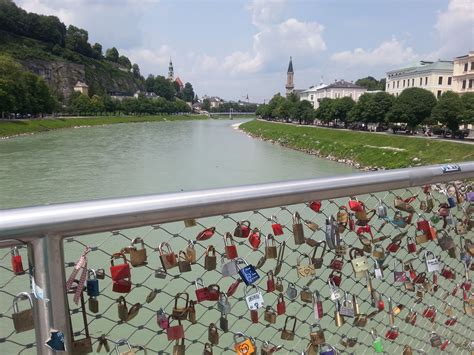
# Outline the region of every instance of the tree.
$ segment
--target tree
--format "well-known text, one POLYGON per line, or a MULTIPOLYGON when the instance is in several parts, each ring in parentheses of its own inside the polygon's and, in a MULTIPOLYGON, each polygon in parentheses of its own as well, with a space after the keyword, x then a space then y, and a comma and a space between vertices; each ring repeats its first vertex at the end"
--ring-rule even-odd
POLYGON ((319 101, 319 106, 317 109, 315 114, 317 118, 326 123, 332 121, 334 114, 334 106, 333 104, 334 100, 329 98, 324 98, 319 101))
POLYGON ((268 117, 276 118, 278 117, 276 109, 286 100, 279 94, 281 93, 276 93, 269 102, 268 105, 268 113, 269 111, 268 117))
POLYGON ((437 102, 435 96, 430 91, 419 88, 409 88, 402 91, 400 95, 396 98, 394 103, 387 116, 391 122, 401 122, 406 123, 408 129, 413 129, 430 116, 433 108, 437 102))
POLYGON ((149 74, 145 81, 145 90, 148 92, 152 92, 154 90, 155 78, 152 74, 149 74))
POLYGON ((103 99, 97 95, 93 95, 91 99, 90 100, 91 111, 95 113, 96 114, 98 114, 105 111, 105 107, 103 99))
POLYGON ((301 124, 303 120, 305 123, 311 123, 314 119, 315 111, 312 104, 308 101, 306 100, 302 100, 296 103, 296 112, 295 117, 300 120, 299 121, 300 125, 301 124))
POLYGON ((157 95, 162 97, 166 99, 167 100, 171 100, 174 98, 175 92, 172 82, 171 82, 163 76, 156 76, 154 81, 153 90, 157 95))
POLYGON ((355 105, 355 104, 354 100, 350 97, 344 97, 340 98, 336 98, 332 103, 332 111, 333 109, 332 115, 333 113, 332 119, 334 119, 345 124, 347 120, 348 114, 355 105))
POLYGON ((122 55, 118 58, 118 64, 119 64, 124 67, 128 69, 131 69, 132 65, 130 60, 126 56, 122 55))
POLYGON ((355 83, 355 84, 366 88, 370 91, 379 90, 385 90, 385 79, 382 79, 379 81, 373 77, 369 76, 364 78, 358 79, 355 83))
POLYGON ((194 95, 195 97, 194 91, 192 85, 188 82, 186 82, 182 93, 183 100, 186 102, 194 102, 194 95))
POLYGON ((92 52, 92 48, 88 42, 88 33, 86 30, 70 25, 67 29, 65 41, 66 45, 66 48, 79 53, 87 56, 91 56, 92 52))
POLYGON ((461 122, 461 116, 463 112, 462 102, 458 94, 450 91, 447 91, 440 96, 437 102, 432 111, 431 116, 432 120, 440 122, 454 133, 455 133, 459 130, 459 126, 461 122))
POLYGON ((141 78, 140 67, 139 69, 138 63, 137 65, 136 63, 132 65, 132 73, 135 78, 141 78))
POLYGON ((102 59, 103 57, 103 49, 101 44, 97 43, 95 43, 92 47, 93 55, 94 53, 94 58, 98 59, 102 59))
POLYGON ((474 92, 469 92, 471 93, 464 93, 461 97, 461 101, 463 109, 463 111, 461 115, 461 119, 462 123, 470 124, 474 123, 474 92))
POLYGON ((209 112, 211 108, 210 105, 210 100, 207 98, 205 98, 202 103, 202 109, 209 112))
POLYGON ((387 112, 390 110, 395 100, 394 96, 384 92, 379 92, 373 94, 369 93, 365 93, 361 95, 357 103, 351 111, 349 115, 350 121, 357 121, 367 123, 383 123, 386 119, 387 112))
POLYGON ((117 63, 119 59, 119 54, 118 50, 114 47, 113 47, 106 50, 105 59, 112 62, 117 63))

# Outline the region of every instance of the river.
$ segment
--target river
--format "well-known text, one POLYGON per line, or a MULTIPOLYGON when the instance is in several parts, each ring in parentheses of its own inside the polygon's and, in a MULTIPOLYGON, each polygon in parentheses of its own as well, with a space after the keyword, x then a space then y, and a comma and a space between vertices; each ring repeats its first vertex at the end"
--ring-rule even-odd
POLYGON ((270 143, 251 138, 233 127, 246 119, 238 120, 211 120, 122 124, 59 130, 0 141, 0 209, 24 206, 93 199, 227 186, 351 173, 354 169, 345 165, 325 160, 270 143))

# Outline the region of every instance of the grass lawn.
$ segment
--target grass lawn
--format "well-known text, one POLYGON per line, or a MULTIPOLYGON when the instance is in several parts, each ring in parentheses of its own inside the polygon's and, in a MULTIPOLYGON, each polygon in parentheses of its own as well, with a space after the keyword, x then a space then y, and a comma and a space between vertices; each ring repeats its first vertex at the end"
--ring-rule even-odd
POLYGON ((250 121, 239 127, 253 136, 273 141, 287 147, 310 152, 315 152, 324 157, 331 156, 341 159, 349 159, 360 164, 365 167, 401 168, 422 165, 457 162, 474 160, 474 145, 442 141, 437 141, 433 139, 417 138, 400 136, 338 130, 313 127, 300 127, 291 125, 260 121, 250 121))
POLYGON ((78 126, 83 126, 102 125, 120 123, 140 122, 171 121, 175 121, 201 119, 206 119, 206 116, 190 115, 158 115, 154 116, 122 116, 118 117, 108 116, 86 117, 68 118, 42 119, 37 119, 13 121, 4 121, 0 120, 0 137, 12 136, 21 134, 48 131, 56 129, 73 127, 78 126))

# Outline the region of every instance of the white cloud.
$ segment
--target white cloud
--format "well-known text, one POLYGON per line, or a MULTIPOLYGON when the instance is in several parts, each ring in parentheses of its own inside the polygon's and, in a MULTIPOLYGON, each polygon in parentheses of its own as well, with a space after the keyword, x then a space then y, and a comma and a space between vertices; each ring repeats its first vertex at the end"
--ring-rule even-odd
POLYGON ((373 49, 366 50, 362 48, 357 48, 351 51, 344 51, 336 53, 331 56, 331 59, 348 67, 366 66, 365 67, 386 65, 385 66, 404 64, 415 61, 420 57, 409 47, 405 47, 403 43, 394 38, 392 40, 383 42, 377 47, 373 49))
POLYGON ((278 22, 280 19, 286 4, 286 0, 253 0, 247 8, 252 12, 252 22, 256 27, 261 27, 278 22))

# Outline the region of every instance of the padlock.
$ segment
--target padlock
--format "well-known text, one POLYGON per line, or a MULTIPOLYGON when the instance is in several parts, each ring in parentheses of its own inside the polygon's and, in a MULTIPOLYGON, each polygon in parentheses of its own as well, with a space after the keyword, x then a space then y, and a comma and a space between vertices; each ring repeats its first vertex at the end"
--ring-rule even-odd
POLYGON ((185 219, 184 222, 184 224, 186 228, 190 228, 196 226, 197 224, 196 220, 194 219, 185 219))
POLYGON ((215 233, 216 228, 214 227, 209 227, 211 228, 207 228, 198 233, 197 237, 196 235, 196 240, 199 241, 204 241, 210 239, 215 233))
POLYGON ((238 332, 234 334, 234 350, 236 351, 236 355, 250 355, 254 354, 256 350, 255 346, 250 337, 246 336, 244 333, 238 332))
POLYGON ((382 340, 378 335, 375 329, 374 328, 371 332, 373 339, 373 348, 376 354, 377 353, 383 353, 384 351, 384 347, 382 341, 382 340))
POLYGON ((374 260, 374 277, 377 279, 381 279, 384 277, 383 270, 384 269, 381 262, 375 259, 374 260))
POLYGON ((359 235, 358 238, 362 245, 362 250, 366 253, 367 253, 371 254, 373 250, 372 249, 372 241, 368 238, 363 235, 359 235))
POLYGON ((346 348, 350 348, 354 347, 357 343, 357 338, 353 337, 347 337, 347 336, 343 334, 340 341, 340 344, 346 348))
POLYGON ((271 218, 272 226, 271 224, 273 233, 276 236, 282 235, 284 234, 283 229, 280 223, 278 223, 276 216, 272 216, 271 218))
POLYGON ((86 291, 88 296, 91 297, 96 297, 100 295, 99 285, 98 280, 96 276, 96 271, 92 269, 88 269, 88 278, 86 282, 86 291))
POLYGON ((165 279, 167 275, 167 271, 162 267, 157 268, 154 273, 155 278, 164 279, 165 279))
POLYGON ((336 215, 336 219, 338 226, 338 232, 342 234, 347 227, 349 219, 349 214, 348 214, 346 206, 340 206, 338 211, 336 215))
POLYGON ((188 259, 186 254, 185 251, 180 251, 178 254, 178 267, 180 272, 182 273, 191 271, 191 264, 188 259))
POLYGON ((208 271, 211 271, 216 269, 217 259, 216 255, 216 251, 213 245, 209 245, 211 246, 208 246, 205 252, 204 264, 204 268, 208 271))
POLYGON ((137 267, 142 266, 147 264, 147 254, 144 243, 143 239, 139 237, 136 238, 131 241, 131 245, 129 249, 130 253, 130 262, 133 267, 137 267), (135 244, 141 244, 141 248, 137 248, 136 249, 135 244))
POLYGON ((344 298, 342 302, 339 307, 339 312, 341 316, 348 317, 354 317, 355 314, 353 302, 348 297, 348 293, 344 291, 344 298))
POLYGON ((336 270, 332 270, 328 278, 328 280, 332 282, 335 286, 339 287, 342 281, 342 275, 341 271, 336 270))
POLYGON ((233 276, 239 273, 237 272, 239 271, 237 265, 236 260, 231 260, 227 262, 225 262, 224 257, 221 257, 221 272, 223 277, 233 276))
POLYGON ((160 254, 160 258, 162 265, 165 270, 169 270, 170 269, 178 266, 178 260, 176 255, 171 248, 170 244, 166 242, 163 242, 159 245, 158 250, 160 254), (164 251, 165 246, 169 252, 165 253, 164 251))
POLYGON ((320 350, 319 355, 336 355, 338 354, 335 348, 332 346, 328 344, 324 344, 320 346, 320 350))
POLYGON ((190 299, 189 304, 188 310, 188 314, 187 318, 190 323, 194 324, 197 322, 196 311, 195 306, 196 302, 190 299))
POLYGON ((115 351, 117 355, 134 355, 136 354, 132 347, 127 339, 119 339, 115 344, 115 351), (129 350, 124 351, 120 351, 119 348, 123 346, 126 345, 128 349, 129 350))
POLYGON ((258 228, 254 228, 250 234, 248 238, 250 244, 254 251, 258 249, 261 243, 261 234, 258 228))
POLYGON ((397 263, 395 260, 394 262, 394 282, 406 282, 407 280, 407 276, 405 270, 402 269, 401 261, 398 262, 398 264, 400 264, 400 268, 401 269, 397 270, 397 263))
POLYGON ((387 339, 392 341, 398 338, 399 334, 398 327, 394 326, 391 326, 389 330, 386 332, 385 337, 387 339))
POLYGON ((386 218, 388 215, 387 211, 387 207, 380 198, 379 201, 379 202, 376 208, 376 213, 379 218, 386 218))
POLYGON ((209 301, 209 288, 205 287, 203 282, 201 278, 199 277, 194 281, 195 289, 194 291, 196 295, 197 302, 209 301))
POLYGON ((338 270, 338 271, 342 270, 342 269, 344 265, 344 260, 343 256, 336 255, 331 261, 329 264, 329 267, 334 270, 338 270))
POLYGON ((411 204, 410 206, 410 202, 414 199, 412 197, 405 199, 405 200, 398 196, 394 199, 394 207, 399 210, 402 211, 410 213, 414 213, 415 211, 414 207, 411 204))
POLYGON ((257 285, 251 284, 253 285, 247 285, 244 293, 246 302, 249 310, 256 310, 263 307, 264 301, 262 294, 260 290, 257 285), (248 286, 255 288, 255 292, 250 294, 248 290, 248 286))
POLYGON ((300 245, 305 243, 305 238, 304 233, 303 226, 301 222, 301 218, 298 212, 293 213, 293 228, 292 226, 293 232, 294 242, 296 245, 300 245))
POLYGON ((184 342, 184 338, 183 338, 179 340, 176 340, 174 345, 172 355, 185 355, 185 351, 186 347, 184 342))
POLYGON ((275 286, 276 291, 281 292, 285 291, 284 290, 282 279, 283 278, 277 277, 277 280, 275 286))
POLYGON ((381 245, 380 244, 376 244, 373 249, 372 256, 377 260, 384 261, 386 258, 385 251, 381 245))
POLYGON ((107 339, 105 335, 103 333, 98 339, 98 343, 99 343, 96 351, 97 353, 101 352, 102 346, 103 346, 106 352, 109 353, 111 352, 110 347, 107 339))
POLYGON ((430 224, 428 220, 421 218, 419 218, 416 223, 417 227, 417 230, 422 232, 424 233, 428 233, 430 228, 430 224))
POLYGON ((449 280, 454 280, 456 279, 456 275, 455 270, 450 267, 446 265, 442 268, 442 269, 440 273, 443 277, 449 280))
POLYGON ((228 322, 227 315, 221 313, 221 316, 219 320, 219 325, 220 329, 224 332, 228 332, 228 322))
POLYGON ((435 332, 433 330, 431 333, 430 342, 431 346, 435 348, 438 348, 442 343, 441 337, 435 332))
POLYGON ((210 343, 205 343, 203 353, 203 355, 213 355, 213 351, 212 346, 210 343))
POLYGON ((163 330, 166 330, 169 326, 169 321, 168 316, 161 308, 157 311, 156 316, 156 318, 158 326, 163 330))
POLYGON ((424 284, 426 281, 426 273, 424 272, 417 274, 413 281, 416 284, 424 284))
POLYGON ((315 271, 315 269, 310 257, 306 254, 300 254, 297 259, 297 273, 299 277, 306 277, 314 275, 315 271), (307 259, 308 263, 306 264, 302 264, 302 259, 307 259))
POLYGON ((215 324, 211 322, 208 328, 208 341, 213 345, 218 345, 219 343, 219 335, 218 330, 215 324))
POLYGON ((451 304, 451 303, 447 302, 449 303, 446 303, 443 311, 444 315, 447 315, 445 316, 449 317, 453 316, 454 313, 453 308, 451 304))
POLYGON ((364 206, 362 202, 358 201, 356 197, 355 196, 351 196, 348 202, 348 205, 351 210, 355 212, 359 212, 363 210, 364 208, 364 206))
POLYGON ((16 246, 11 248, 11 260, 12 270, 15 275, 21 275, 25 274, 25 271, 23 267, 22 258, 20 254, 19 255, 18 246, 17 248, 16 246))
POLYGON ((267 287, 266 292, 269 293, 275 291, 276 289, 275 278, 274 280, 273 272, 271 269, 268 273, 267 271, 267 287))
POLYGON ((358 248, 351 248, 349 253, 352 266, 356 277, 359 278, 363 278, 368 270, 369 269, 369 265, 367 259, 364 254, 363 250, 358 248))
POLYGON ((250 310, 250 318, 252 323, 257 324, 259 323, 259 319, 258 310, 250 310))
POLYGON ((284 326, 281 333, 281 339, 284 340, 290 341, 294 340, 296 325, 297 320, 295 316, 287 316, 285 320, 284 326), (288 329, 287 328, 289 319, 290 321, 291 319, 293 320, 293 324, 292 328, 288 329))
POLYGON ((97 279, 101 279, 101 280, 105 279, 105 270, 102 268, 98 268, 100 269, 96 269, 96 275, 97 279))
POLYGON ((326 251, 327 243, 324 241, 320 241, 322 242, 318 242, 314 248, 311 260, 314 266, 314 269, 319 269, 322 267, 326 251), (322 250, 319 256, 317 255, 317 251, 319 247, 322 247, 322 250))
POLYGON ((208 300, 211 301, 218 301, 220 296, 220 286, 216 284, 212 284, 207 287, 208 291, 208 300))
POLYGON ((324 332, 320 324, 318 323, 310 325, 310 335, 311 343, 314 345, 320 345, 325 343, 326 342, 324 332))
POLYGON ((88 302, 88 307, 90 312, 94 313, 98 313, 99 311, 99 305, 98 301, 96 297, 89 297, 88 302))
POLYGON ((276 259, 277 257, 277 246, 273 235, 272 234, 268 234, 265 239, 265 258, 268 259, 276 259))
POLYGON ((234 242, 232 235, 228 232, 224 234, 224 246, 226 257, 231 260, 237 258, 238 256, 237 248, 234 242))
POLYGON ((194 245, 194 241, 190 240, 189 240, 185 251, 186 253, 187 260, 192 264, 196 264, 197 260, 196 250, 194 245))
POLYGON ((456 246, 452 237, 444 230, 440 230, 440 231, 442 234, 443 235, 439 238, 438 239, 438 244, 442 250, 447 250, 455 248, 456 246))
POLYGON ((313 299, 313 294, 307 286, 304 286, 300 293, 300 298, 302 302, 308 303, 312 303, 313 299))
POLYGON ((313 301, 312 299, 313 305, 313 311, 315 319, 319 321, 324 315, 323 306, 322 302, 320 298, 320 295, 318 291, 314 291, 312 297, 313 295, 313 301))
POLYGON ((264 320, 271 324, 275 324, 276 323, 277 313, 273 310, 271 306, 267 306, 264 313, 264 320))
POLYGON ((318 200, 317 201, 313 201, 309 203, 309 205, 310 209, 317 213, 319 213, 322 205, 322 202, 318 200))
POLYGON ((447 326, 452 326, 456 324, 457 322, 457 318, 456 316, 452 316, 450 317, 446 320, 444 324, 447 326))
POLYGON ((360 311, 360 307, 357 301, 356 295, 354 293, 352 296, 352 301, 354 308, 354 322, 353 324, 358 327, 365 327, 368 321, 368 317, 366 314, 362 314, 360 311))
MULTIPOLYGON (((337 248, 340 244, 340 236, 339 232, 338 227, 332 215, 330 217, 326 219, 325 232, 325 239, 328 248, 333 250, 337 248)), ((344 253, 345 255, 345 251, 344 249, 344 253)))
POLYGON ((408 236, 407 239, 407 249, 408 253, 415 253, 417 248, 416 247, 416 243, 412 237, 408 236))
POLYGON ((414 308, 410 308, 409 312, 408 313, 405 317, 405 322, 412 325, 415 325, 417 320, 417 313, 412 309, 414 308))
POLYGON ((282 348, 282 346, 278 346, 272 345, 267 341, 264 341, 261 350, 261 355, 269 355, 274 354, 274 353, 282 348))
POLYGON ((430 272, 436 272, 440 270, 440 264, 439 260, 435 257, 434 253, 430 251, 425 251, 425 262, 427 267, 427 271, 430 272))
POLYGON ((115 281, 113 282, 113 286, 112 290, 113 292, 122 293, 129 293, 132 285, 131 280, 121 279, 122 280, 115 281))
POLYGON ((277 304, 277 314, 280 315, 285 314, 286 310, 286 306, 283 295, 281 292, 278 297, 277 304))
MULTIPOLYGON (((80 312, 79 312, 82 316, 83 325, 81 326, 86 337, 79 339, 75 338, 75 333, 72 327, 73 322, 71 318, 71 314, 68 313, 69 317, 70 331, 71 336, 70 345, 68 352, 72 354, 80 354, 89 353, 93 352, 92 341, 90 336, 87 318, 87 314, 85 305, 84 294, 81 289, 80 296, 80 312)), ((85 282, 83 281, 73 280, 73 283, 66 293, 76 295, 79 284, 85 282)))
POLYGON ((240 279, 236 279, 229 287, 226 293, 228 297, 232 297, 235 293, 238 287, 242 281, 240 279))
POLYGON ((33 304, 30 294, 26 292, 21 292, 16 295, 13 299, 13 311, 12 318, 14 326, 15 332, 18 333, 34 329, 33 304), (30 308, 20 311, 19 312, 18 302, 21 300, 28 300, 30 308))
POLYGON ((436 315, 437 311, 435 307, 431 305, 430 305, 423 311, 422 315, 425 319, 426 318, 433 323, 436 317, 436 315))
POLYGON ((234 237, 241 238, 248 238, 251 230, 250 227, 250 222, 246 220, 245 221, 237 222, 237 225, 234 231, 234 237))
POLYGON ((238 272, 240 276, 245 283, 246 285, 250 285, 257 281, 260 277, 255 269, 252 265, 248 264, 246 260, 242 258, 237 258, 236 261, 238 272), (239 264, 243 264, 242 263, 246 265, 242 268, 240 268, 239 264))
POLYGON ((229 314, 231 310, 231 305, 228 299, 228 297, 226 293, 222 292, 220 292, 218 301, 217 308, 222 314, 229 314))
POLYGON ((126 257, 125 254, 121 253, 114 253, 111 257, 111 265, 110 270, 112 281, 117 281, 125 279, 130 279, 131 275, 130 270, 130 265, 129 265, 126 257), (116 265, 114 265, 114 260, 119 258, 123 258, 124 263, 116 265))
POLYGON ((181 320, 178 320, 178 324, 173 326, 170 325, 172 321, 169 316, 168 319, 169 325, 166 331, 168 341, 176 340, 184 338, 184 329, 182 323, 181 325, 181 320))
POLYGON ((401 244, 401 240, 400 240, 396 242, 391 242, 387 247, 387 252, 392 253, 396 253, 400 248, 401 244))
POLYGON ((286 296, 291 300, 297 299, 296 298, 298 294, 298 291, 295 286, 295 284, 291 282, 289 282, 286 292, 286 296))
POLYGON ((334 312, 335 325, 338 327, 342 326, 345 322, 344 318, 341 315, 339 311, 340 307, 340 303, 339 300, 336 300, 335 303, 335 314, 334 312))
MULTIPOLYGON (((313 232, 317 231, 319 229, 319 225, 314 222, 313 222, 309 220, 304 220, 304 223, 306 227, 307 227, 313 232)), ((306 239, 306 244, 311 243, 314 241, 311 239, 306 239)))
POLYGON ((119 320, 123 322, 127 322, 128 318, 128 312, 129 312, 127 304, 125 297, 121 296, 117 299, 117 304, 118 316, 119 320))
POLYGON ((177 293, 174 298, 174 306, 172 310, 172 314, 171 315, 173 319, 179 320, 183 320, 187 319, 188 312, 189 308, 189 295, 188 293, 180 292, 182 293, 177 293), (184 301, 184 305, 178 305, 178 303, 180 299, 184 301))

